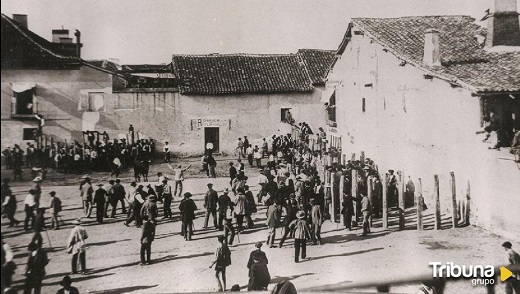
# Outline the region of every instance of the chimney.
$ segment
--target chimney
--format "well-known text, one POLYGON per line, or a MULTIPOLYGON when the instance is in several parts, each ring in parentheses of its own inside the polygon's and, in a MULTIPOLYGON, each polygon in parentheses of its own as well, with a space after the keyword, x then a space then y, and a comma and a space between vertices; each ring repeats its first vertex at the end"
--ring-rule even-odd
POLYGON ((494 10, 488 19, 486 43, 486 47, 491 48, 497 46, 520 46, 520 24, 517 9, 517 0, 494 0, 494 10))
POLYGON ((13 14, 12 16, 13 20, 20 24, 22 27, 27 28, 28 28, 28 16, 24 14, 13 14))
POLYGON ((423 63, 429 66, 441 66, 440 52, 439 35, 439 31, 435 29, 428 29, 425 33, 424 51, 423 58, 423 63))
POLYGON ((70 38, 69 37, 69 30, 65 29, 61 28, 63 29, 53 29, 52 32, 52 42, 55 43, 72 43, 72 39, 70 38))
POLYGON ((76 49, 77 57, 80 58, 81 58, 81 49, 82 45, 81 40, 81 33, 80 31, 76 29, 74 34, 76 38, 76 49))

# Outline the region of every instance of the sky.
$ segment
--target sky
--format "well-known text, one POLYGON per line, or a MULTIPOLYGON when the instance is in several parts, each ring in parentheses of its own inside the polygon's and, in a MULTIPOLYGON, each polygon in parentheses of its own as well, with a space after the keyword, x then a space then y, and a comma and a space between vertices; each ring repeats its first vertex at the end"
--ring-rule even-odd
POLYGON ((2 0, 1 12, 10 17, 14 14, 27 14, 29 29, 50 41, 52 29, 69 28, 72 38, 75 28, 82 32, 82 58, 89 60, 115 58, 122 64, 133 64, 144 63, 153 64, 170 63, 172 54, 243 53, 293 53, 302 48, 336 49, 341 41, 351 17, 396 17, 414 15, 470 15, 478 19, 485 15, 485 10, 492 6, 492 0, 298 0, 92 0, 2 0))

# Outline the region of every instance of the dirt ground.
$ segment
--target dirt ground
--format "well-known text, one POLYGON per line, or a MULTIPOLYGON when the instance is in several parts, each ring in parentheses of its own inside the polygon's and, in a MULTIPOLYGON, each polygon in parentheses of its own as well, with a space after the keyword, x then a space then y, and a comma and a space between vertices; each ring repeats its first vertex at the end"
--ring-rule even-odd
MULTIPOLYGON (((498 265, 504 263, 504 252, 500 245, 505 239, 474 226, 454 229, 450 228, 448 219, 444 220, 445 229, 438 231, 431 230, 431 214, 425 218, 428 230, 422 231, 415 230, 412 211, 408 211, 407 230, 397 231, 396 217, 392 215, 390 229, 384 230, 376 219, 371 235, 362 238, 360 229, 347 232, 340 224, 325 222, 322 229, 323 245, 307 246, 307 258, 298 264, 294 263, 294 253, 293 240, 288 240, 282 248, 263 248, 269 259, 268 265, 272 279, 269 290, 278 282, 289 279, 300 289, 347 282, 373 282, 379 280, 393 279, 397 280, 420 274, 432 274, 428 263, 432 261, 451 262, 462 264, 498 265)), ((83 293, 158 293, 216 291, 217 287, 213 269, 208 268, 214 257, 216 237, 222 233, 214 229, 202 230, 204 218, 202 202, 207 183, 211 181, 218 192, 229 186, 229 179, 224 177, 208 179, 200 172, 200 160, 193 158, 182 162, 183 166, 193 164, 184 183, 184 191, 190 191, 199 208, 195 222, 195 234, 192 242, 186 242, 180 234, 178 206, 181 198, 175 198, 173 203, 174 219, 166 221, 159 220, 156 232, 156 239, 152 245, 152 265, 139 266, 139 243, 140 229, 123 225, 125 216, 118 214, 115 219, 106 219, 106 223, 98 225, 94 218, 84 219, 84 225, 89 235, 87 257, 88 274, 72 276, 74 285, 83 293)), ((43 284, 43 293, 55 293, 63 276, 71 272, 71 256, 65 252, 66 242, 72 226, 71 221, 83 216, 78 189, 79 174, 50 174, 43 186, 42 205, 47 206, 50 201, 49 191, 55 190, 63 202, 64 210, 61 215, 65 223, 60 230, 50 230, 44 236, 44 246, 48 251, 50 262, 46 269, 47 274, 43 284)), ((232 248, 232 264, 227 270, 227 289, 238 283, 244 292, 248 282, 247 261, 256 241, 265 241, 267 237, 265 206, 259 206, 259 211, 254 217, 255 227, 242 233, 232 248)), ((22 224, 10 229, 7 219, 2 219, 2 233, 6 241, 13 249, 18 268, 14 277, 14 284, 19 290, 23 285, 24 279, 23 275, 28 253, 26 247, 33 233, 24 233, 22 224)), ((473 287, 468 279, 448 283, 445 293, 487 293, 484 286, 473 287)), ((23 221, 23 200, 32 183, 13 183, 13 192, 17 194, 18 208, 17 219, 23 221)), ((246 175, 251 176, 248 182, 254 193, 258 188, 256 181, 257 169, 246 167, 246 175)), ((413 284, 391 288, 393 293, 416 293, 417 285, 413 284)), ((229 158, 218 158, 218 175, 224 176, 227 170, 229 158)), ((109 173, 93 173, 94 183, 108 180, 109 173)), ((154 175, 158 171, 169 172, 164 164, 152 165, 150 174, 154 175)), ((131 171, 126 171, 121 177, 127 186, 132 177, 131 171)), ((516 249, 520 248, 520 240, 510 240, 516 249)), ((503 293, 503 285, 499 283, 496 293, 503 293)), ((359 291, 376 291, 372 288, 359 291)), ((151 176, 151 180, 155 181, 157 177, 151 176)), ((280 238, 281 228, 276 236, 280 238)), ((7 175, 3 169, 2 177, 7 175)))

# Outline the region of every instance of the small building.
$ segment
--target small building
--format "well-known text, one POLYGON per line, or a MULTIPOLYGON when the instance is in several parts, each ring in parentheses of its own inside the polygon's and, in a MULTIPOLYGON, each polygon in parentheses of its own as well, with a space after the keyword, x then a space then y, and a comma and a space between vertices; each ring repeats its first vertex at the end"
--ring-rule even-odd
POLYGON ((475 19, 468 16, 419 16, 395 18, 353 18, 337 51, 338 56, 327 76, 327 88, 325 100, 334 98, 338 132, 342 138, 342 149, 349 159, 351 154, 363 152, 378 163, 380 172, 389 169, 402 170, 414 179, 422 178, 426 202, 430 199, 433 192, 433 174, 440 174, 443 207, 448 207, 447 202, 451 192, 449 185, 449 172, 456 172, 458 200, 465 199, 467 188, 471 187, 472 213, 478 223, 503 233, 519 235, 518 214, 520 207, 520 173, 507 150, 488 150, 493 145, 483 143, 484 135, 479 135, 491 110, 499 115, 505 136, 503 140, 509 140, 520 127, 520 29, 515 0, 499 0, 496 7, 488 17, 487 30, 476 24, 475 19))
POLYGON ((27 141, 45 145, 45 138, 53 138, 61 142, 75 140, 81 143, 82 131, 92 128, 96 118, 89 112, 105 108, 106 98, 111 92, 113 71, 87 62, 81 59, 80 31, 75 32, 76 41, 74 44, 67 29, 53 30, 53 43, 27 29, 27 15, 16 15, 12 18, 2 14, 1 19, 1 112, 2 148, 16 144, 23 146, 27 141))

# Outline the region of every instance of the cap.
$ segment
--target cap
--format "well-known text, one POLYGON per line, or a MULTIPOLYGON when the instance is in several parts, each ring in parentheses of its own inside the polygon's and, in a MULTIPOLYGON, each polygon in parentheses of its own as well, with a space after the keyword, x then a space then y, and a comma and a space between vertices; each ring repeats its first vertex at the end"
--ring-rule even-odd
POLYGON ((54 196, 56 193, 55 191, 51 191, 49 194, 54 196))
POLYGON ((72 224, 77 224, 75 225, 80 224, 82 223, 82 219, 80 218, 77 219, 73 221, 72 220, 72 224))
POLYGON ((229 193, 229 188, 225 188, 223 191, 223 193, 229 193))
POLYGON ((303 219, 305 217, 305 213, 302 211, 298 211, 296 215, 297 218, 299 219, 303 219))
POLYGON ((65 287, 66 286, 70 286, 72 284, 72 280, 70 276, 69 275, 65 275, 67 276, 63 277, 62 282, 61 280, 60 285, 65 287))
POLYGON ((225 236, 221 235, 217 236, 218 241, 221 242, 222 242, 226 239, 225 236))
POLYGON ((89 179, 90 178, 89 175, 85 174, 87 175, 84 175, 80 178, 83 179, 89 179))
POLYGON ((255 247, 257 248, 261 248, 263 246, 263 242, 259 241, 255 242, 255 247))
POLYGON ((184 192, 184 197, 188 197, 186 198, 192 197, 192 194, 190 192, 186 192, 185 194, 184 192))
POLYGON ((42 181, 42 179, 39 175, 37 178, 36 176, 33 180, 33 182, 38 182, 42 181))
POLYGON ((105 184, 101 183, 98 183, 97 186, 103 186, 105 184))
POLYGON ((208 183, 207 186, 210 187, 214 185, 212 183, 208 183))

